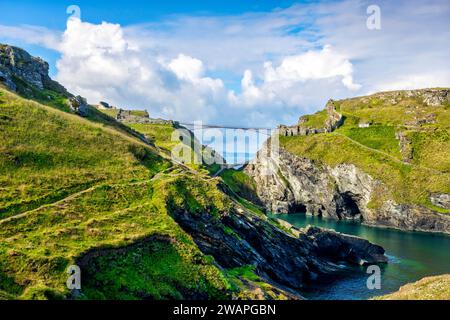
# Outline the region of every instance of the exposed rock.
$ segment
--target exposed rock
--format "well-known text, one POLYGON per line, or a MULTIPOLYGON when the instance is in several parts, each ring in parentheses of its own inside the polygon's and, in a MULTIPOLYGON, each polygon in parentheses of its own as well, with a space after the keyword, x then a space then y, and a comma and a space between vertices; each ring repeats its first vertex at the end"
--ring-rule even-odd
POLYGON ((436 115, 434 114, 428 114, 422 117, 413 117, 415 118, 411 121, 404 123, 409 126, 414 126, 419 127, 426 124, 432 124, 436 123, 436 115))
POLYGON ((438 193, 434 193, 430 195, 430 199, 433 204, 442 208, 446 209, 450 209, 450 195, 448 194, 438 193))
POLYGON ((353 264, 364 265, 374 264, 388 261, 387 257, 384 254, 384 249, 377 245, 372 244, 368 241, 354 236, 337 233, 333 231, 316 227, 308 226, 305 231, 306 235, 312 239, 317 247, 317 251, 322 256, 330 257, 334 261, 351 261, 353 264))
POLYGON ((147 111, 143 111, 138 113, 137 111, 120 109, 116 117, 116 119, 122 122, 133 123, 140 123, 146 121, 149 117, 149 115, 147 111))
POLYGON ((178 211, 173 213, 173 217, 182 228, 191 235, 203 253, 214 256, 219 265, 226 268, 232 268, 244 265, 254 265, 259 276, 271 283, 276 283, 284 287, 298 290, 312 282, 324 280, 329 275, 342 276, 354 265, 384 263, 388 261, 384 254, 384 249, 361 238, 339 234, 331 230, 309 227, 304 230, 296 228, 286 222, 283 227, 290 232, 284 231, 268 222, 267 218, 258 216, 244 210, 234 210, 230 213, 217 218, 209 213, 198 213, 194 215, 185 211, 178 211))
POLYGON ((88 105, 86 99, 80 96, 76 96, 69 99, 69 101, 68 101, 70 109, 77 114, 83 116, 87 116, 88 110, 88 105))
POLYGON ((175 127, 179 127, 179 122, 175 121, 156 118, 150 118, 147 111, 131 110, 126 110, 120 109, 116 117, 116 121, 117 120, 124 123, 151 124, 157 124, 170 125, 175 127))
POLYGON ((320 165, 309 159, 298 157, 280 148, 278 157, 267 156, 266 145, 246 167, 245 172, 252 176, 256 182, 258 195, 266 210, 276 213, 306 212, 310 214, 338 219, 347 219, 360 220, 369 225, 394 227, 406 230, 432 231, 450 233, 450 217, 422 206, 405 204, 398 204, 391 200, 386 200, 377 208, 370 207, 369 202, 375 193, 389 194, 388 190, 381 183, 351 164, 342 164, 335 167, 320 165))
POLYGON ((41 90, 48 89, 67 95, 68 94, 65 88, 55 81, 51 80, 48 74, 49 68, 48 63, 38 57, 34 57, 24 50, 16 47, 0 44, 0 80, 4 82, 11 90, 16 91, 17 89, 16 79, 20 79, 26 83, 35 87, 41 90))
POLYGON ((413 157, 413 147, 411 142, 408 138, 404 132, 397 132, 396 131, 395 136, 397 140, 398 138, 399 142, 400 151, 402 155, 403 161, 409 163, 412 161, 413 157))
MULTIPOLYGON (((394 91, 382 92, 369 96, 381 99, 389 103, 394 105, 398 103, 402 99, 403 95, 408 98, 417 98, 422 100, 425 105, 430 106, 438 106, 450 102, 450 89, 430 88, 428 89, 407 90, 401 91, 394 91)), ((368 101, 364 102, 367 103, 368 101)))
POLYGON ((429 106, 438 106, 447 102, 450 102, 450 90, 446 89, 428 89, 422 91, 422 96, 424 103, 428 105, 429 106))
POLYGON ((112 109, 112 105, 111 107, 107 102, 101 101, 100 101, 98 105, 99 108, 102 109, 112 109))
POLYGON ((5 72, 2 72, 0 69, 0 82, 3 82, 7 87, 13 91, 16 91, 16 87, 15 83, 11 80, 11 76, 5 72))
POLYGON ((318 128, 314 128, 306 127, 305 124, 308 120, 307 116, 300 117, 297 125, 290 126, 280 125, 278 127, 278 131, 280 135, 285 136, 290 136, 305 135, 323 133, 331 132, 335 130, 343 124, 343 116, 337 112, 334 101, 330 99, 326 104, 327 118, 325 122, 323 127, 318 128))

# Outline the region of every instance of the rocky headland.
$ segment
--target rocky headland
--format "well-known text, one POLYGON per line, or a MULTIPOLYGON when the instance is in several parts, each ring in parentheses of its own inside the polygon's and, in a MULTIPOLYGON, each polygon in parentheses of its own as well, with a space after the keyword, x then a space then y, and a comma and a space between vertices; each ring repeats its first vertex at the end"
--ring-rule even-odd
POLYGON ((268 212, 281 213, 304 212, 310 214, 344 220, 357 220, 366 224, 410 230, 450 233, 450 215, 449 211, 450 175, 448 146, 450 139, 448 125, 450 118, 448 106, 450 102, 450 89, 425 89, 382 93, 367 97, 329 102, 324 112, 327 116, 320 120, 326 127, 313 130, 304 127, 304 121, 293 127, 279 127, 280 149, 275 157, 269 151, 270 140, 258 153, 255 159, 246 166, 245 172, 255 180, 259 197, 268 212), (336 112, 335 105, 339 108, 343 120, 337 122, 341 128, 329 126, 331 113, 336 112), (417 180, 431 179, 417 187, 417 180), (434 162, 428 161, 427 157, 434 157, 434 162), (432 122, 424 120, 434 118, 432 122))

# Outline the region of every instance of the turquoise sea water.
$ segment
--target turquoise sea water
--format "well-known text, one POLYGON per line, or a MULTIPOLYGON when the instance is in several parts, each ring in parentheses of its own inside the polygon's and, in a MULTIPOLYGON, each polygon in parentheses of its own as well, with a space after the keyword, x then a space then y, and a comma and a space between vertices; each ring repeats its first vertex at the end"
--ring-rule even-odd
POLYGON ((389 263, 381 268, 381 289, 369 290, 366 285, 368 275, 363 267, 357 268, 355 272, 351 272, 345 277, 326 284, 319 285, 304 292, 305 297, 312 299, 366 299, 398 290, 404 284, 416 281, 426 276, 450 273, 450 236, 441 234, 434 234, 418 232, 409 232, 365 226, 355 222, 339 221, 301 214, 284 214, 272 216, 285 220, 298 227, 303 227, 310 224, 361 237, 381 246, 386 250, 386 254, 389 258, 389 263))

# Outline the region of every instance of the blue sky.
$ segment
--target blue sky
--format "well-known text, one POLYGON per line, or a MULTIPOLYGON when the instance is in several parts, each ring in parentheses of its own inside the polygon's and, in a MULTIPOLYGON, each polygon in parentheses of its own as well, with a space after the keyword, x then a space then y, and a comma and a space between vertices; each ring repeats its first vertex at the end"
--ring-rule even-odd
POLYGON ((182 14, 195 15, 224 15, 237 14, 252 11, 266 12, 279 8, 284 8, 303 1, 283 0, 260 0, 256 1, 246 0, 194 0, 190 1, 182 0, 161 1, 147 0, 116 1, 104 0, 90 1, 92 0, 76 1, 71 0, 49 1, 23 0, 19 1, 9 0, 3 0, 0 4, 0 12, 2 12, 2 23, 7 24, 25 24, 42 25, 52 28, 64 30, 66 22, 65 12, 69 5, 78 5, 82 10, 82 19, 94 23, 99 23, 103 21, 112 21, 125 25, 155 21, 170 15, 182 14), (23 14, 27 12, 31 14, 23 14))
MULTIPOLYGON (((222 15, 237 14, 252 11, 271 11, 275 9, 285 8, 300 1, 286 0, 275 0, 253 1, 231 0, 226 1, 214 0, 202 0, 190 1, 182 0, 164 1, 144 0, 138 1, 134 0, 125 2, 105 0, 90 1, 54 0, 39 1, 27 0, 18 1, 10 0, 1 0, 0 5, 0 12, 2 12, 1 23, 7 25, 38 25, 62 31, 66 28, 67 17, 66 10, 70 5, 76 5, 82 8, 82 20, 94 23, 100 23, 104 20, 125 25, 130 25, 158 21, 172 15, 193 15, 197 16, 208 15, 222 15)), ((44 57, 50 63, 52 76, 56 73, 55 64, 60 55, 58 52, 17 40, 13 43, 22 47, 36 55, 44 57)), ((232 86, 236 85, 231 79, 227 82, 232 86)), ((229 77, 225 71, 218 75, 229 77)))
POLYGON ((450 4, 447 0, 375 1, 356 0, 338 1, 231 0, 173 1, 18 1, 1 0, 0 5, 0 41, 22 47, 34 55, 41 56, 50 63, 51 75, 74 93, 87 97, 92 104, 102 99, 121 107, 146 109, 154 116, 192 122, 196 120, 217 124, 252 126, 274 126, 280 123, 294 124, 300 115, 322 109, 328 98, 341 98, 362 95, 381 90, 404 89, 439 86, 450 86, 450 18, 450 4), (381 11, 380 29, 375 30, 367 28, 368 6, 375 3, 381 11), (81 19, 69 19, 66 9, 70 5, 78 5, 81 11, 81 19))

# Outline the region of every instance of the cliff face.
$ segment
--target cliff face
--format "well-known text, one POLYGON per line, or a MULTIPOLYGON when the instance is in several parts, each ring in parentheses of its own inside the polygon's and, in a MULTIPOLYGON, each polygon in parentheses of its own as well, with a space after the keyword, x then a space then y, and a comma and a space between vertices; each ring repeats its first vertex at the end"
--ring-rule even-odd
MULTIPOLYGON (((344 271, 355 270, 350 266, 387 262, 384 249, 363 239, 317 228, 298 229, 286 223, 270 219, 254 208, 244 207, 228 193, 225 186, 202 170, 193 169, 170 159, 164 151, 150 144, 133 130, 87 106, 86 100, 81 97, 65 96, 69 103, 53 106, 52 89, 46 90, 49 83, 47 64, 17 48, 1 45, 2 81, 18 92, 25 89, 34 94, 24 98, 0 86, 0 140, 5 142, 0 154, 0 170, 6 178, 0 190, 0 262, 0 279, 0 297, 28 299, 76 298, 80 294, 89 299, 218 299, 242 297, 273 298, 301 298, 300 289, 312 281, 330 276, 340 276, 344 271), (67 266, 79 264, 83 277, 82 292, 67 290, 67 266), (75 113, 87 116, 83 119, 67 114, 75 113), (28 100, 41 98, 34 104, 28 100)), ((174 128, 170 125, 159 135, 153 130, 154 144, 158 145, 162 136, 167 139, 174 128)), ((199 150, 218 156, 200 145, 199 150)), ((184 138, 192 132, 185 130, 179 136, 184 138)), ((151 123, 146 123, 135 128, 151 127, 151 123)))
POLYGON ((18 81, 22 81, 27 84, 31 85, 41 90, 46 89, 50 89, 60 93, 68 94, 67 93, 66 89, 58 83, 52 80, 48 75, 49 67, 48 63, 38 57, 34 57, 24 50, 16 47, 0 44, 0 80, 9 88, 15 92, 18 88, 18 81))
POLYGON ((256 273, 266 282, 295 291, 304 287, 310 283, 331 275, 336 277, 345 273, 351 265, 362 265, 384 263, 388 261, 384 254, 384 249, 365 240, 357 237, 342 234, 329 230, 313 227, 298 229, 283 221, 279 221, 280 226, 269 222, 268 218, 256 215, 241 208, 234 208, 218 220, 208 213, 198 214, 194 218, 192 213, 182 210, 173 212, 174 219, 185 231, 191 235, 202 252, 213 256, 221 267, 228 268, 234 268, 245 265, 251 265, 255 266, 256 273), (347 262, 347 268, 342 269, 337 263, 347 262))
POLYGON ((391 200, 384 201, 379 208, 370 208, 370 201, 374 194, 380 192, 388 192, 383 184, 362 171, 352 164, 343 164, 333 167, 321 164, 307 158, 300 158, 282 149, 278 158, 267 157, 263 149, 257 156, 245 169, 246 173, 253 177, 256 182, 258 194, 265 207, 269 211, 277 213, 285 213, 306 212, 310 214, 342 220, 360 220, 368 225, 385 226, 408 230, 432 231, 450 233, 450 220, 448 215, 436 212, 422 206, 398 204, 391 200))
MULTIPOLYGON (((286 136, 280 131, 280 156, 268 156, 267 145, 262 149, 254 160, 245 168, 245 172, 254 178, 258 195, 267 210, 276 213, 305 212, 310 214, 339 219, 361 220, 365 224, 393 227, 400 229, 450 233, 449 201, 450 197, 449 150, 450 143, 448 98, 450 89, 426 89, 411 91, 380 93, 372 96, 336 101, 338 111, 344 115, 342 126, 332 132, 294 136, 286 136), (367 126, 360 125, 367 122, 367 126)), ((310 116, 320 119, 321 114, 310 116)))

